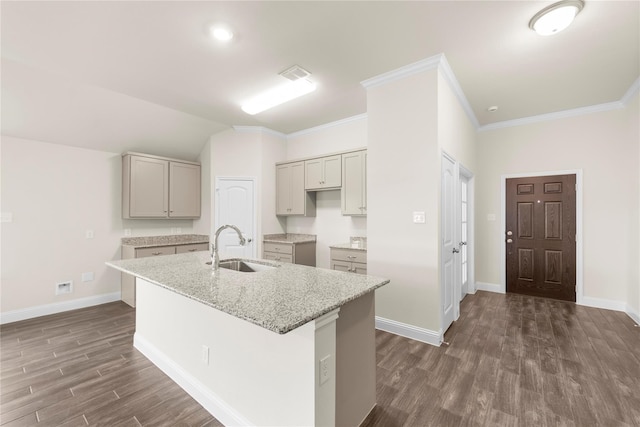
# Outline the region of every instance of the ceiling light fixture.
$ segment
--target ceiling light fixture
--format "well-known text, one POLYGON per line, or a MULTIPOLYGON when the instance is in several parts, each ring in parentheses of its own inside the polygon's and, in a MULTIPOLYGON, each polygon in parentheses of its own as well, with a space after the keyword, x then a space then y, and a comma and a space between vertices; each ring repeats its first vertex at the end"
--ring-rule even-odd
POLYGON ((292 81, 261 94, 250 100, 240 108, 251 116, 309 93, 315 90, 318 85, 307 78, 311 73, 296 65, 280 73, 280 75, 292 81))
POLYGON ((233 37, 233 33, 227 26, 221 25, 215 25, 210 28, 210 33, 213 38, 219 41, 224 41, 222 42, 230 41, 233 37))
POLYGON ((538 12, 529 22, 529 27, 540 35, 553 35, 567 28, 584 6, 584 0, 563 0, 547 7, 538 12))
POLYGON ((498 111, 498 106, 491 106, 487 108, 487 111, 490 112, 494 112, 498 111))

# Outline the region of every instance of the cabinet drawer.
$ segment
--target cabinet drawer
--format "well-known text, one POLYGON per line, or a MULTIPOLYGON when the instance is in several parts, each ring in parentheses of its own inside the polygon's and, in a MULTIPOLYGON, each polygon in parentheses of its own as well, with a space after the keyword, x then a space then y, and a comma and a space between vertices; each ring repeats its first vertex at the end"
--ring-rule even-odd
POLYGON ((353 262, 366 263, 366 252, 357 250, 339 249, 331 249, 331 260, 337 260, 349 262, 353 262))
POLYGON ((269 260, 276 261, 280 262, 293 263, 293 259, 292 255, 283 254, 270 252, 265 252, 264 255, 264 259, 269 260))
POLYGON ((155 256, 167 255, 171 255, 176 253, 176 246, 167 246, 165 247, 158 247, 144 248, 136 249, 136 258, 150 257, 155 256))
POLYGON ((292 255, 293 253, 293 245, 289 244, 268 243, 266 241, 264 244, 264 252, 272 252, 280 254, 287 254, 292 255))
POLYGON ((209 247, 210 246, 206 243, 198 243, 200 244, 196 244, 182 245, 176 246, 176 252, 177 254, 194 252, 201 251, 208 251, 209 247))

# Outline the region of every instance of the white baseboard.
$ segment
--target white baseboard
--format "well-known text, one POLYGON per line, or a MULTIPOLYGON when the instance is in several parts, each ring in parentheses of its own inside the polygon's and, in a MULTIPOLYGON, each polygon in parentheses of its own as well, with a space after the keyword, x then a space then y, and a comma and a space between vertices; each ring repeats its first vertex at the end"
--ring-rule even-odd
POLYGON ((121 299, 121 292, 117 292, 70 300, 58 303, 48 304, 0 313, 0 324, 5 324, 63 312, 117 301, 121 299))
POLYGON ((388 319, 377 316, 375 318, 375 325, 377 329, 419 341, 436 346, 440 346, 442 341, 443 336, 442 331, 438 331, 438 332, 422 328, 388 319))
POLYGON ((625 311, 628 316, 632 319, 634 320, 637 325, 640 325, 640 313, 639 313, 631 308, 628 304, 625 311))
POLYGON ((582 296, 577 303, 579 305, 587 306, 591 307, 625 312, 627 308, 627 303, 620 301, 611 300, 582 296))
POLYGON ((134 347, 138 350, 182 388, 219 421, 226 426, 251 426, 252 424, 228 405, 220 398, 196 378, 187 372, 154 346, 138 333, 134 333, 134 347))
POLYGON ((504 294, 505 293, 501 286, 502 285, 492 283, 480 282, 475 282, 475 289, 478 290, 491 292, 504 294))

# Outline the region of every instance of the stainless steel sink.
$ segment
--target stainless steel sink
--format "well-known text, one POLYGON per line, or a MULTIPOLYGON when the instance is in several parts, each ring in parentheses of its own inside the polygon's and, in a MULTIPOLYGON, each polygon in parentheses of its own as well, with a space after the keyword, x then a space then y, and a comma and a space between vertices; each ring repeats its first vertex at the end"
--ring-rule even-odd
MULTIPOLYGON (((273 269, 278 267, 275 265, 269 265, 240 260, 224 260, 219 262, 219 267, 222 268, 240 272, 248 272, 246 273, 265 271, 273 269)), ((207 264, 211 265, 211 262, 207 262, 207 264)))

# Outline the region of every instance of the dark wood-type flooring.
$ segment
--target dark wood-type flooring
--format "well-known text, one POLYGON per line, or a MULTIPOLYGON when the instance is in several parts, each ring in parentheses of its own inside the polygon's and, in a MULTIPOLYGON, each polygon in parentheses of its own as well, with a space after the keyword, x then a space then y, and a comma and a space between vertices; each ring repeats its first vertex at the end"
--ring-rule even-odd
MULTIPOLYGON (((465 298, 461 305, 461 316, 444 335, 450 346, 435 347, 377 330, 377 405, 362 427, 429 426, 640 426, 640 330, 626 314, 580 306, 570 303, 520 295, 480 292, 465 298)), ((136 312, 123 303, 118 302, 1 326, 0 425, 5 426, 221 426, 216 420, 132 346, 136 312)))

